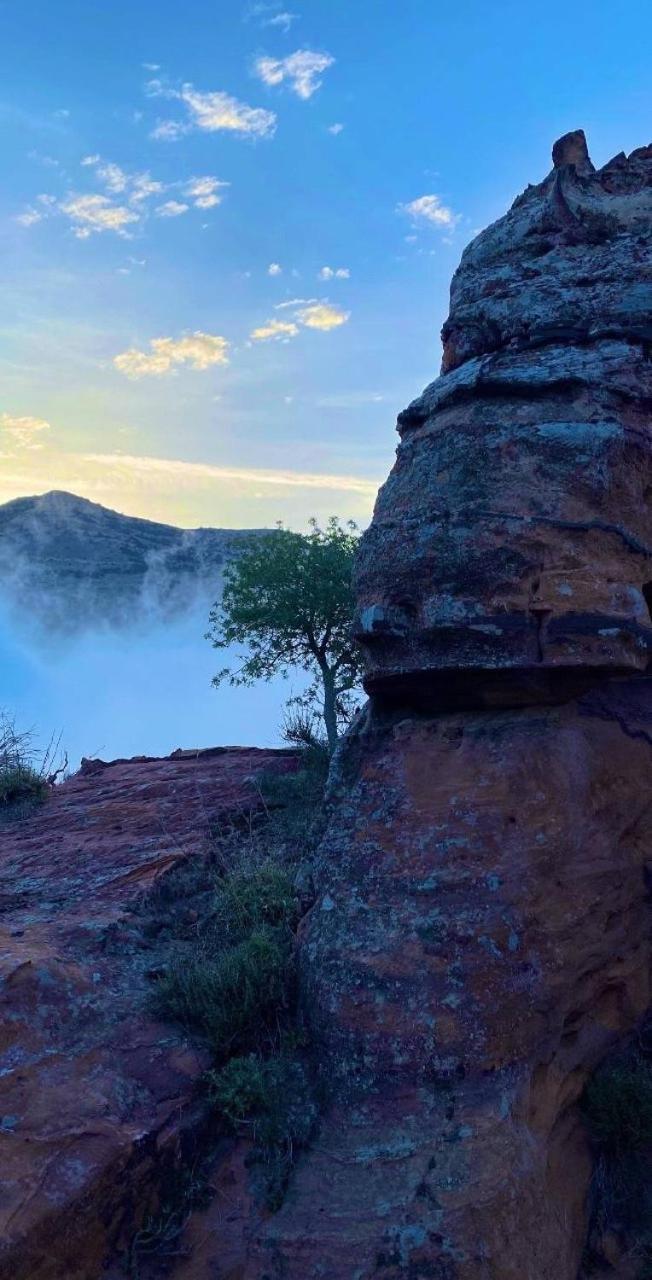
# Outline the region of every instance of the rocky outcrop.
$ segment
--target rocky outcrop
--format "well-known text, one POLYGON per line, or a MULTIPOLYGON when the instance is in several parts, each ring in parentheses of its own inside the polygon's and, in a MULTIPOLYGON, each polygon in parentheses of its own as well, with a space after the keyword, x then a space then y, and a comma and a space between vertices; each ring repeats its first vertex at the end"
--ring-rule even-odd
POLYGON ((443 375, 399 416, 400 445, 396 465, 379 496, 371 528, 365 536, 358 568, 359 636, 368 653, 367 689, 401 703, 444 705, 515 705, 572 696, 593 682, 597 673, 645 671, 652 642, 652 519, 649 424, 652 389, 652 147, 617 157, 596 173, 580 131, 557 144, 554 169, 541 184, 528 187, 506 216, 478 236, 465 252, 451 288, 451 313, 444 327, 443 375))
POLYGON ((645 676, 652 640, 647 598, 652 569, 651 369, 652 148, 618 157, 596 173, 579 131, 555 144, 553 172, 471 245, 453 282, 442 375, 399 419, 402 446, 363 543, 358 568, 358 634, 366 652, 370 705, 341 748, 331 779, 332 817, 321 860, 321 892, 303 935, 304 1002, 331 1097, 317 1144, 303 1159, 282 1210, 258 1233, 246 1275, 260 1280, 575 1280, 585 1237, 591 1155, 576 1104, 588 1075, 608 1049, 633 1028, 651 1000, 649 879, 652 856, 652 681, 645 676))
POLYGON ((195 752, 178 752, 168 758, 85 763, 83 770, 57 789, 34 815, 0 827, 0 1280, 96 1280, 110 1252, 118 1256, 155 1206, 159 1183, 193 1119, 193 1085, 206 1064, 200 1051, 176 1029, 155 1022, 147 1009, 148 975, 160 959, 147 928, 147 898, 165 872, 205 857, 214 826, 247 818, 261 803, 256 777, 262 770, 294 768, 292 752, 225 748, 195 752))

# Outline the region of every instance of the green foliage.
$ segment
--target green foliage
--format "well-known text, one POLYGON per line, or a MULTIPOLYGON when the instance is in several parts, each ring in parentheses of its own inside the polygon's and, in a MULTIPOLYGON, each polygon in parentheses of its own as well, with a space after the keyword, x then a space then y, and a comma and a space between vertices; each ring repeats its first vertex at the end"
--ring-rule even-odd
POLYGON ((268 863, 246 873, 231 873, 218 882, 210 927, 191 955, 181 954, 158 984, 153 1002, 159 1015, 179 1022, 207 1038, 217 1059, 224 1060, 229 1054, 259 1045, 274 1030, 283 1011, 288 1008, 293 980, 293 929, 299 914, 296 894, 286 873, 268 863))
POLYGON ((211 609, 208 637, 217 649, 238 644, 245 649, 239 669, 224 668, 213 680, 217 686, 226 678, 234 685, 249 685, 260 679, 268 680, 277 675, 287 676, 292 668, 301 668, 315 678, 306 698, 314 706, 319 688, 322 692, 324 721, 331 751, 336 743, 338 720, 346 719, 353 691, 359 683, 360 658, 350 632, 353 608, 352 569, 358 534, 352 522, 345 527, 333 516, 323 531, 314 520, 307 536, 279 526, 275 532, 252 540, 243 553, 226 567, 222 600, 211 609))
POLYGON ((584 1107, 592 1138, 606 1154, 617 1155, 637 1151, 652 1143, 652 1072, 645 1061, 637 1060, 613 1065, 597 1073, 588 1084, 585 1095, 584 1107))
POLYGON ((28 811, 35 805, 44 800, 48 792, 48 783, 45 766, 49 763, 49 754, 37 768, 30 734, 18 732, 12 719, 0 711, 0 814, 12 817, 28 811))
POLYGON ((307 1144, 317 1121, 317 1108, 304 1066, 296 1056, 278 1053, 265 1060, 255 1054, 231 1059, 221 1070, 208 1073, 207 1080, 210 1100, 237 1133, 250 1135, 254 1143, 254 1158, 263 1166, 265 1195, 269 1208, 278 1208, 283 1196, 288 1177, 299 1150, 307 1144))
POLYGON ((43 800, 47 794, 48 789, 47 784, 39 772, 32 765, 19 763, 11 764, 0 761, 0 807, 12 807, 23 804, 36 803, 43 800))

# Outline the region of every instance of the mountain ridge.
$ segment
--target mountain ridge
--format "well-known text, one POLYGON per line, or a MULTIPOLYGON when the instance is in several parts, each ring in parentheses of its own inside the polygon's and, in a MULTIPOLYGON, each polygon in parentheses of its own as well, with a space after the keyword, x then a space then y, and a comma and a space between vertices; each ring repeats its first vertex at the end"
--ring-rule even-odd
POLYGON ((28 614, 34 622, 64 631, 102 622, 120 626, 144 617, 171 618, 198 601, 219 594, 222 570, 244 541, 268 530, 248 530, 202 527, 187 529, 120 513, 67 491, 52 490, 42 495, 16 498, 0 506, 0 589, 3 600, 14 613, 28 614))

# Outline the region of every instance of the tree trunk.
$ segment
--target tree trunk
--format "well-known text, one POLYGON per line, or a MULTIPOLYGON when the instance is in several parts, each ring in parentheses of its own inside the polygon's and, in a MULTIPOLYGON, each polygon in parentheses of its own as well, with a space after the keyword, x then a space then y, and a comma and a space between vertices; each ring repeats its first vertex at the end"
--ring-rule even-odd
POLYGON ((332 754, 337 744, 338 739, 336 705, 335 679, 333 673, 327 669, 322 669, 322 674, 324 689, 323 714, 327 735, 329 750, 332 754))

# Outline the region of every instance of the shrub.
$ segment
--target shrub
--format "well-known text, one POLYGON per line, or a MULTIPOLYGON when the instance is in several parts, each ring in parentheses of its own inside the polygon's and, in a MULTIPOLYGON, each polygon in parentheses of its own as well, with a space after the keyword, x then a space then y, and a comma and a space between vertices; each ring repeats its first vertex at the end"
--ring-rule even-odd
POLYGON ((208 1073, 207 1080, 210 1100, 237 1133, 250 1133, 254 1144, 254 1161, 260 1162, 263 1170, 264 1193, 269 1208, 279 1208, 298 1151, 307 1144, 317 1121, 317 1109, 304 1065, 295 1057, 279 1053, 265 1060, 255 1054, 231 1059, 221 1070, 208 1073))
POLYGON ((13 720, 4 713, 0 713, 0 812, 14 814, 24 807, 28 809, 44 799, 49 789, 47 767, 52 762, 49 749, 38 768, 36 762, 30 734, 18 732, 13 720))
POLYGON ((293 930, 298 918, 298 901, 288 874, 268 862, 251 871, 232 873, 218 881, 212 917, 205 935, 190 952, 181 953, 157 986, 154 1001, 157 1012, 200 1033, 209 1041, 216 1057, 223 1060, 227 1054, 258 1046, 288 1007, 293 983, 293 930))

